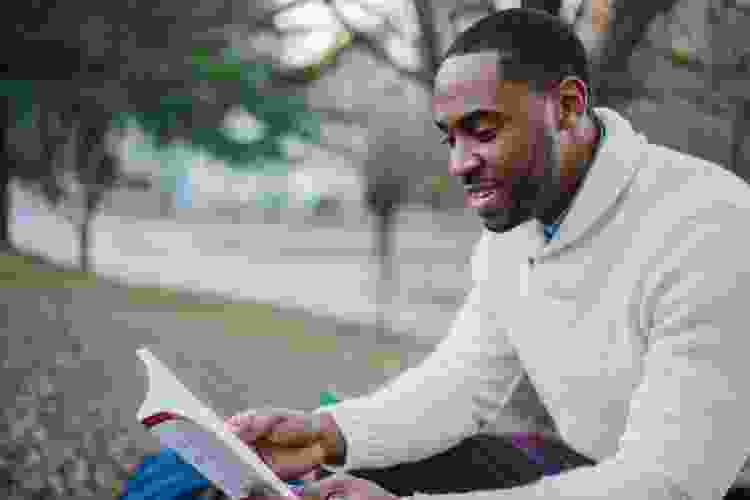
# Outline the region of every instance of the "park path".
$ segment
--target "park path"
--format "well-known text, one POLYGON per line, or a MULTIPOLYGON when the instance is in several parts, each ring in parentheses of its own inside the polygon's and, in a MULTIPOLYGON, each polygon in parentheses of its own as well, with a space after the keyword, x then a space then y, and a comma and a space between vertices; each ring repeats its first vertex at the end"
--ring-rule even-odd
MULTIPOLYGON (((120 279, 129 284, 165 286, 216 293, 240 300, 251 300, 310 311, 315 314, 368 324, 375 322, 375 281, 377 269, 371 255, 371 233, 366 225, 339 227, 317 227, 301 224, 225 223, 203 223, 157 219, 130 218, 101 214, 94 219, 92 259, 94 271, 103 276, 120 279)), ((455 231, 456 222, 421 211, 408 211, 401 216, 396 241, 396 269, 398 284, 390 314, 390 327, 395 331, 436 341, 444 335, 469 286, 468 261, 479 231, 455 231)), ((45 254, 58 263, 75 265, 78 258, 76 238, 70 223, 24 192, 14 191, 12 236, 16 245, 45 254)))

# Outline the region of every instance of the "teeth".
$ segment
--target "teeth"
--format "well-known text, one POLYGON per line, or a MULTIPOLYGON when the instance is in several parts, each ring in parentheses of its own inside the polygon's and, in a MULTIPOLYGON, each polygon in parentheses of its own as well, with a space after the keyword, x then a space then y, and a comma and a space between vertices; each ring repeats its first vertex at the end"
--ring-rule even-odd
POLYGON ((493 185, 491 186, 477 186, 467 187, 466 190, 469 194, 480 197, 484 198, 490 195, 493 190, 494 192, 495 186, 493 185))
POLYGON ((478 193, 482 191, 489 191, 495 188, 495 185, 473 185, 471 186, 467 186, 466 185, 465 190, 470 193, 478 193))

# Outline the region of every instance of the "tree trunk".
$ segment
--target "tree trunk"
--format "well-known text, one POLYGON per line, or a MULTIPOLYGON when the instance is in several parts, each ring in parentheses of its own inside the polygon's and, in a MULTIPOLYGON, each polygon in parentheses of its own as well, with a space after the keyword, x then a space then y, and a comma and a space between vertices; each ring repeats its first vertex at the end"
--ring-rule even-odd
POLYGON ((91 272, 91 253, 92 243, 91 224, 96 213, 100 196, 94 189, 87 187, 85 191, 84 211, 82 220, 79 229, 79 251, 80 267, 83 272, 91 272))
POLYGON ((159 216, 163 218, 169 218, 173 217, 174 213, 174 209, 175 199, 174 191, 160 190, 159 195, 159 216))
POLYGON ((90 216, 85 216, 83 221, 79 226, 79 263, 81 271, 86 272, 90 272, 90 255, 89 251, 90 247, 90 216))
POLYGON ((748 140, 750 133, 750 99, 746 99, 742 103, 737 105, 732 125, 731 160, 730 169, 737 175, 744 179, 745 181, 750 182, 750 170, 746 167, 743 168, 748 140))
POLYGON ((8 98, 0 98, 2 109, 0 109, 0 120, 2 120, 2 134, 0 138, 2 151, 0 158, 0 191, 0 250, 10 249, 12 246, 9 227, 11 214, 11 192, 10 188, 11 176, 11 159, 9 154, 7 142, 7 133, 9 125, 9 119, 8 98))
POLYGON ((393 301, 393 292, 395 288, 393 268, 393 246, 395 214, 395 209, 376 213, 375 255, 378 260, 378 275, 376 295, 376 322, 377 334, 380 339, 385 339, 388 333, 387 320, 393 301))

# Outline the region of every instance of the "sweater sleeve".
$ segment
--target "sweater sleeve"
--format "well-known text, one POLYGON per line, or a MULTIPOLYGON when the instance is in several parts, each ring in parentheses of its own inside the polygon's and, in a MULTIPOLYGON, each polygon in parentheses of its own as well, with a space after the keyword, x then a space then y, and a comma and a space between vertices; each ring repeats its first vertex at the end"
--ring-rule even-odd
POLYGON ((548 500, 687 500, 721 500, 737 477, 750 450, 750 435, 746 426, 750 420, 750 387, 748 383, 747 364, 750 342, 746 324, 746 301, 750 293, 750 244, 741 226, 748 212, 735 209, 719 210, 712 208, 706 216, 690 216, 671 230, 667 242, 644 284, 643 305, 644 316, 648 322, 648 348, 643 360, 643 377, 632 398, 627 424, 617 453, 594 466, 575 469, 522 487, 499 491, 474 492, 461 495, 436 495, 438 500, 521 500, 541 498, 548 500))
POLYGON ((399 463, 417 461, 445 450, 481 430, 484 424, 494 421, 523 375, 521 365, 502 328, 497 325, 493 311, 484 305, 480 285, 475 285, 455 320, 449 334, 422 363, 405 371, 372 394, 342 402, 332 406, 318 409, 332 414, 346 440, 347 446, 346 462, 339 470, 385 467, 399 463))

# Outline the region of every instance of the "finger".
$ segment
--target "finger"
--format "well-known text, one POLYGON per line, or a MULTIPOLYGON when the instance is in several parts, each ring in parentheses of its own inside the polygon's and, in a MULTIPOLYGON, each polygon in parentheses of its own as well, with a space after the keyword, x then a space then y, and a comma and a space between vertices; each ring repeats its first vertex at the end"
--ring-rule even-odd
POLYGON ((247 444, 251 444, 260 439, 267 437, 271 430, 280 422, 285 418, 279 415, 268 416, 262 415, 254 415, 244 420, 239 426, 235 428, 235 433, 241 440, 247 444))
POLYGON ((241 439, 247 443, 251 443, 262 438, 268 438, 269 435, 277 425, 289 419, 295 419, 300 418, 298 413, 291 410, 276 410, 276 413, 264 414, 253 414, 247 415, 242 419, 240 419, 240 425, 235 428, 235 432, 241 439))
POLYGON ((341 496, 345 496, 346 492, 350 490, 356 478, 345 474, 337 474, 321 481, 307 483, 304 485, 303 496, 316 496, 322 500, 327 500, 336 495, 341 496))
POLYGON ((320 468, 316 466, 313 470, 306 474, 300 477, 301 480, 305 482, 314 481, 318 479, 318 476, 320 472, 320 468))
POLYGON ((276 415, 285 416, 289 416, 306 415, 304 411, 285 408, 276 408, 266 407, 259 409, 249 409, 226 418, 225 421, 230 422, 240 422, 254 416, 272 416, 276 415))
POLYGON ((248 410, 228 418, 225 422, 227 429, 236 434, 240 433, 250 442, 254 441, 258 437, 267 434, 273 426, 287 418, 298 417, 306 413, 301 411, 281 408, 266 408, 259 410, 248 410))
POLYGON ((286 446, 307 446, 322 433, 322 426, 319 418, 313 416, 307 415, 303 417, 296 416, 286 418, 275 423, 269 430, 267 437, 268 440, 279 445, 286 446))
POLYGON ((283 480, 292 479, 296 479, 312 472, 323 463, 325 453, 323 448, 319 443, 312 446, 304 448, 264 448, 258 447, 257 450, 263 461, 283 480))

